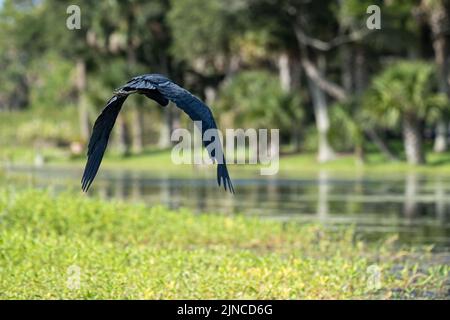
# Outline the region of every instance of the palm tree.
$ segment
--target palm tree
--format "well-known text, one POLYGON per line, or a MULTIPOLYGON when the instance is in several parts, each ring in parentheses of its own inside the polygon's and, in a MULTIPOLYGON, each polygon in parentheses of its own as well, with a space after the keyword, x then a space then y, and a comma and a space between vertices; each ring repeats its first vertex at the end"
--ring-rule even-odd
MULTIPOLYGON (((439 91, 444 94, 450 97, 450 86, 448 80, 450 72, 449 61, 449 40, 448 32, 450 29, 450 12, 449 14, 450 4, 448 0, 423 0, 420 2, 419 13, 423 14, 432 34, 432 41, 437 69, 439 91)), ((434 147, 435 152, 443 152, 447 150, 448 145, 447 138, 448 131, 447 129, 449 120, 443 117, 437 122, 436 133, 436 137, 434 147)))
POLYGON ((364 104, 366 111, 382 125, 386 127, 395 127, 400 124, 402 127, 403 143, 407 161, 411 164, 422 164, 426 162, 423 144, 423 126, 431 111, 442 112, 446 104, 446 98, 442 95, 437 93, 437 88, 434 67, 430 64, 419 61, 401 61, 394 64, 375 77, 370 88, 364 104))

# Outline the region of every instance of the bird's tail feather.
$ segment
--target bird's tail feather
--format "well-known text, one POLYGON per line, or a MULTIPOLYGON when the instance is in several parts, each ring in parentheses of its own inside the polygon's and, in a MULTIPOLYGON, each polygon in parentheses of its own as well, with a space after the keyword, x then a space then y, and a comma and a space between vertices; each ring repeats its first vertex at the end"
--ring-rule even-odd
POLYGON ((226 165, 225 160, 221 163, 218 163, 217 170, 217 181, 219 186, 220 186, 222 181, 223 181, 223 185, 225 190, 227 190, 227 185, 229 191, 234 194, 235 193, 226 165))

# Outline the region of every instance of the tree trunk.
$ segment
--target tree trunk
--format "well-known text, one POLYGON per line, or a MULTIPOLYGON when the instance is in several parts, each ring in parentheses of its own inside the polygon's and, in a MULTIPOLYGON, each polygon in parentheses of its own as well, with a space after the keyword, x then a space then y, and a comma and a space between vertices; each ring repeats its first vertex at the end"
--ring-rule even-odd
POLYGON ((375 129, 371 128, 369 128, 365 130, 365 132, 376 146, 383 154, 385 157, 391 161, 398 161, 397 157, 393 154, 381 137, 378 134, 375 129))
POLYGON ((171 142, 170 138, 172 130, 172 116, 170 106, 168 106, 163 108, 162 120, 160 128, 160 132, 159 136, 158 147, 164 149, 168 148, 171 146, 171 142))
POLYGON ((133 109, 132 119, 132 146, 133 152, 138 154, 142 153, 144 146, 143 135, 144 137, 143 121, 144 123, 143 114, 143 113, 140 106, 136 105, 133 109))
POLYGON ((352 49, 349 44, 343 44, 340 50, 341 68, 342 71, 341 76, 342 86, 346 92, 350 93, 353 92, 353 69, 354 63, 353 58, 352 49))
MULTIPOLYGON (((179 117, 170 102, 168 106, 161 108, 162 114, 162 119, 159 131, 158 147, 162 149, 166 149, 172 146, 171 138, 171 134, 173 130, 174 126, 174 121, 179 117)), ((170 75, 171 66, 170 57, 163 53, 160 56, 159 72, 163 74, 170 75)))
POLYGON ((76 84, 78 104, 79 117, 80 127, 80 132, 81 136, 84 141, 88 141, 90 136, 90 129, 89 112, 88 107, 85 90, 86 90, 86 66, 85 61, 80 57, 76 62, 76 84))
POLYGON ((213 106, 217 98, 217 89, 211 86, 206 86, 204 90, 205 100, 206 104, 210 106, 213 106))
POLYGON ((436 133, 433 150, 437 153, 442 153, 446 151, 447 151, 448 145, 447 137, 448 135, 448 130, 447 125, 448 125, 447 121, 443 120, 439 120, 436 126, 436 133))
POLYGON ((329 213, 329 196, 330 192, 329 177, 327 171, 320 170, 318 176, 318 185, 317 196, 318 194, 317 201, 317 217, 322 221, 326 219, 329 213))
POLYGON ((295 152, 299 152, 301 148, 301 130, 299 125, 297 124, 296 123, 292 129, 291 138, 291 143, 293 147, 293 151, 295 152))
MULTIPOLYGON (((144 147, 143 142, 144 129, 143 128, 143 114, 142 110, 138 104, 133 107, 131 134, 131 141, 133 152, 138 154, 142 152, 144 147)), ((133 27, 134 13, 134 9, 136 9, 132 6, 128 9, 130 10, 128 15, 127 22, 128 26, 127 43, 127 67, 130 78, 133 75, 137 62, 136 51, 136 47, 133 41, 134 25, 133 27)), ((142 99, 137 99, 137 103, 140 104, 142 99)), ((126 150, 130 149, 127 145, 126 150)), ((126 127, 124 130, 126 131, 126 127)))
MULTIPOLYGON (((439 7, 431 9, 428 20, 433 36, 433 46, 435 54, 435 62, 437 67, 439 91, 450 98, 449 77, 448 54, 448 44, 446 32, 447 32, 450 26, 448 13, 446 11, 444 7, 437 6, 439 7)), ((448 149, 447 133, 448 121, 444 120, 439 121, 436 128, 436 135, 434 147, 434 152, 444 152, 448 149)))
POLYGON ((296 59, 287 52, 286 51, 281 53, 278 57, 278 61, 277 61, 280 83, 281 87, 284 92, 290 92, 296 88, 300 86, 300 77, 301 69, 300 64, 297 59, 296 59))
POLYGON ((26 75, 20 75, 18 81, 14 90, 9 96, 7 100, 7 107, 10 111, 17 110, 22 110, 30 105, 29 100, 30 89, 29 86, 29 82, 27 79, 26 75))
POLYGON ((358 45, 356 48, 355 53, 354 70, 355 68, 355 91, 356 95, 360 97, 364 92, 367 87, 368 82, 367 71, 367 64, 365 51, 362 46, 358 45))
POLYGON ((445 223, 446 221, 447 205, 447 194, 446 189, 447 183, 445 182, 445 178, 441 176, 436 177, 435 186, 435 199, 434 199, 436 216, 441 223, 445 223))
POLYGON ((308 84, 311 94, 316 122, 316 125, 318 133, 318 153, 317 160, 322 163, 335 159, 335 154, 328 141, 328 135, 330 124, 329 125, 328 108, 325 93, 320 89, 314 81, 308 78, 308 84))
POLYGON ((289 58, 288 53, 284 52, 278 56, 278 66, 280 82, 281 87, 285 92, 289 92, 291 89, 291 76, 289 68, 289 58))
POLYGON ((130 150, 129 149, 129 134, 125 119, 123 115, 120 112, 117 118, 117 134, 118 146, 120 154, 124 156, 128 155, 130 150))
POLYGON ((356 162, 359 164, 363 164, 365 161, 365 154, 364 145, 361 143, 359 143, 355 145, 354 150, 354 156, 355 154, 356 162))
MULTIPOLYGON (((278 57, 277 66, 278 64, 279 78, 281 87, 284 92, 289 93, 299 88, 300 86, 301 65, 295 57, 290 56, 288 52, 284 51, 278 57)), ((295 153, 300 150, 300 128, 298 124, 294 120, 291 133, 291 142, 294 148, 295 153)))
POLYGON ((423 147, 422 127, 421 123, 416 114, 412 113, 405 113, 403 116, 403 135, 405 152, 408 163, 416 165, 417 164, 425 164, 425 159, 423 147))
POLYGON ((414 217, 417 213, 419 204, 417 200, 418 193, 419 189, 419 184, 418 177, 416 173, 410 173, 406 176, 405 183, 404 204, 403 209, 404 215, 408 218, 414 217))
MULTIPOLYGON (((307 77, 308 85, 311 95, 314 111, 316 123, 318 134, 318 153, 317 158, 319 162, 323 163, 335 159, 335 154, 332 148, 329 143, 328 135, 330 127, 327 102, 325 93, 316 82, 308 76, 307 77)), ((319 63, 319 69, 321 73, 324 68, 324 61, 321 61, 321 66, 319 63)))

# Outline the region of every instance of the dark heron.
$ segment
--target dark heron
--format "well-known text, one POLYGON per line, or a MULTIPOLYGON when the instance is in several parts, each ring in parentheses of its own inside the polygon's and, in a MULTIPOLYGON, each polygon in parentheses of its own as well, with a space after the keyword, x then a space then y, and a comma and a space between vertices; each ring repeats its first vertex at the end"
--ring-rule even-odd
MULTIPOLYGON (((170 100, 174 103, 181 109, 194 121, 201 122, 202 135, 209 129, 217 130, 217 126, 211 111, 208 106, 188 91, 161 75, 155 74, 147 74, 135 77, 114 92, 114 96, 108 101, 95 123, 88 147, 88 159, 81 182, 83 191, 87 191, 92 183, 99 169, 105 150, 107 146, 109 137, 115 122, 123 104, 129 95, 135 93, 142 94, 155 101, 162 106, 167 106, 170 100)), ((210 158, 218 163, 217 172, 217 179, 219 186, 223 183, 224 189, 234 193, 234 189, 228 172, 225 159, 221 145, 219 141, 214 149, 208 150, 210 158), (216 155, 223 157, 218 159, 216 155)), ((205 149, 213 141, 203 141, 205 149)))

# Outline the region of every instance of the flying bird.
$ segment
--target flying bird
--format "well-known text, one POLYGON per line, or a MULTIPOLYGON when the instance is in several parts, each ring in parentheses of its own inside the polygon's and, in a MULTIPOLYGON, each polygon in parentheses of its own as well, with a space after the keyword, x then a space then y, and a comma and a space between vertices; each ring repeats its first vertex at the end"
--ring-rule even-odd
MULTIPOLYGON (((187 90, 176 84, 164 76, 157 74, 146 74, 135 77, 130 80, 123 86, 115 90, 113 97, 109 100, 94 124, 93 131, 88 145, 87 162, 81 182, 83 191, 87 192, 93 181, 97 173, 104 155, 112 129, 123 104, 129 95, 136 93, 141 94, 155 101, 161 106, 166 107, 171 101, 182 110, 194 121, 202 123, 202 135, 209 129, 218 129, 211 111, 209 107, 187 90)), ((208 150, 210 158, 218 163, 217 170, 217 181, 219 186, 223 183, 224 189, 234 193, 234 189, 228 172, 224 155, 221 145, 220 140, 215 149, 208 150), (222 154, 222 159, 218 158, 222 154)), ((205 149, 213 141, 203 141, 205 149)))

